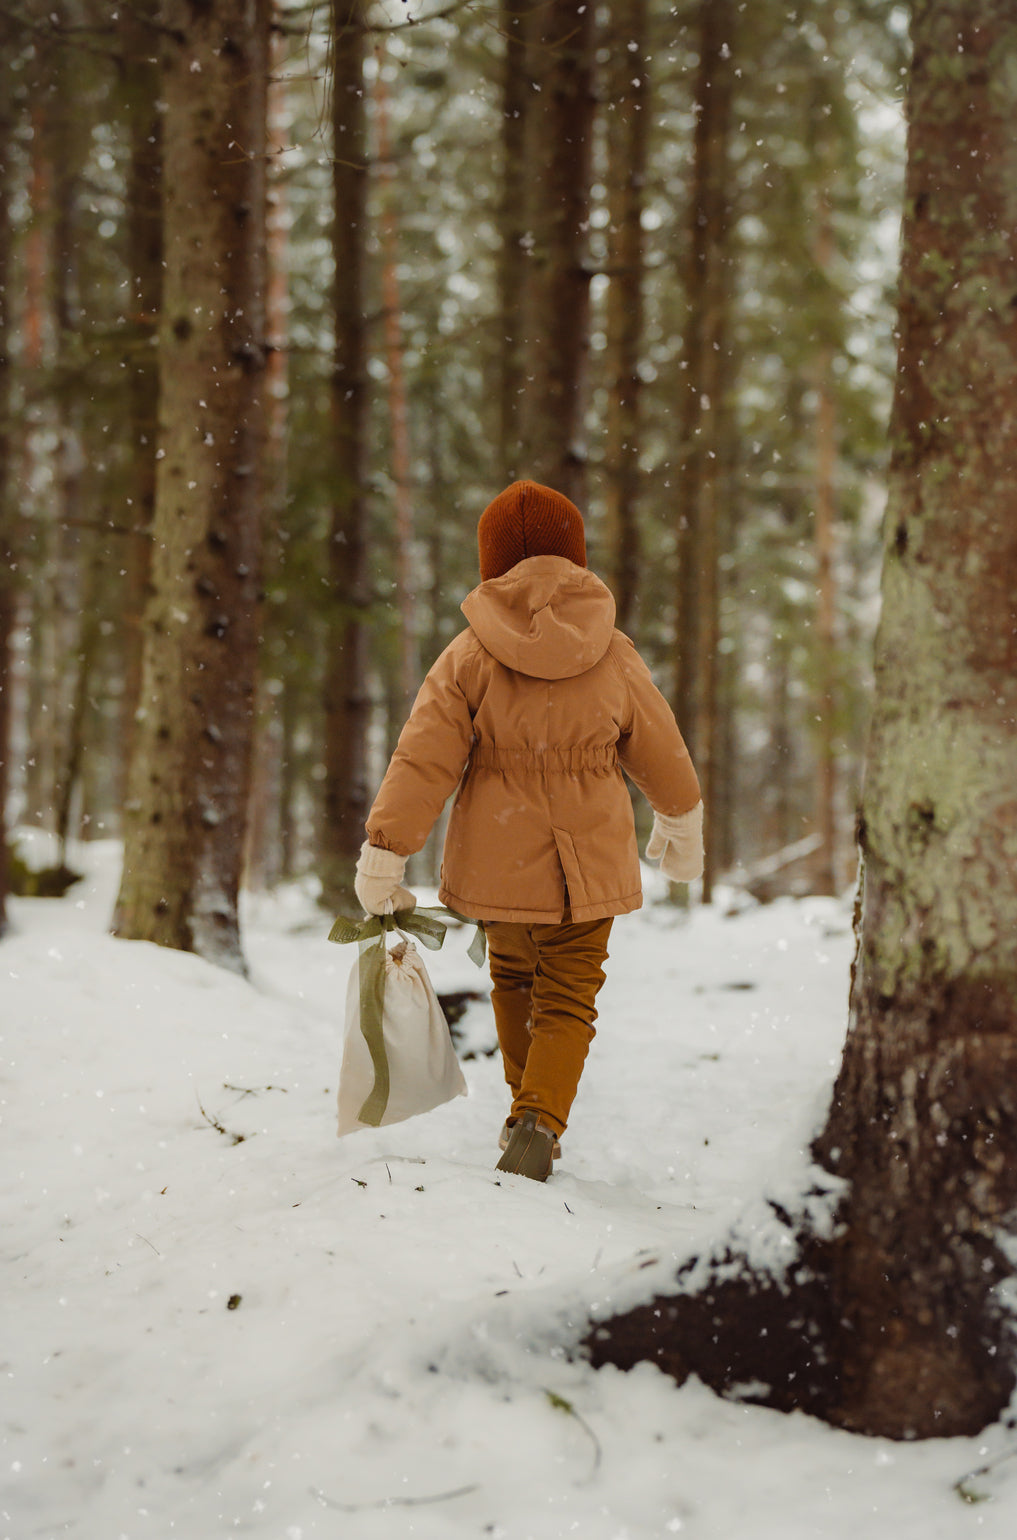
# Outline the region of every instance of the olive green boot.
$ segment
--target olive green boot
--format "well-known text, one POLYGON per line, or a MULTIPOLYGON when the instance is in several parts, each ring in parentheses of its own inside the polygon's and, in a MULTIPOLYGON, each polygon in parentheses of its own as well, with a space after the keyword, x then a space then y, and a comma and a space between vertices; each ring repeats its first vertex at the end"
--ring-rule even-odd
POLYGON ((497 1170, 522 1175, 537 1181, 545 1182, 552 1169, 554 1148, 556 1137, 554 1131, 540 1124, 536 1112, 529 1111, 522 1114, 511 1129, 506 1149, 497 1165, 497 1170))

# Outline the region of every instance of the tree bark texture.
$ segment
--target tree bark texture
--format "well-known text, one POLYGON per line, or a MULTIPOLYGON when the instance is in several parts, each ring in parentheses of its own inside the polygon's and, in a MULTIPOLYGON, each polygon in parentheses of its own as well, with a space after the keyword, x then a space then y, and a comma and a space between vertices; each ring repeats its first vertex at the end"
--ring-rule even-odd
MULTIPOLYGON (((821 840, 816 859, 814 888, 817 893, 834 894, 839 892, 837 808, 838 784, 836 660, 836 578, 834 562, 836 521, 837 412, 833 391, 833 348, 827 341, 819 349, 816 363, 815 476, 814 535, 816 578, 815 638, 817 665, 816 695, 817 715, 816 825, 821 840)), ((814 250, 817 269, 827 283, 835 252, 835 239, 828 197, 824 188, 820 193, 814 250)))
POLYGON ((820 1152, 852 1186, 838 1255, 840 1293, 855 1347, 846 1368, 844 1420, 932 1434, 973 1431, 995 1415, 1013 1382, 1010 1354, 1002 1351, 989 1293, 1004 1267, 996 1239, 1011 1229, 1017 1201, 1017 885, 1017 415, 1013 392, 1017 363, 1017 16, 1008 0, 987 0, 974 11, 961 0, 916 0, 912 19, 913 58, 891 474, 884 560, 882 620, 876 647, 876 702, 860 822, 864 872, 849 1036, 820 1152))
POLYGON ((160 417, 151 598, 146 613, 141 693, 125 811, 125 858, 116 916, 116 933, 187 950, 242 969, 237 910, 254 719, 259 590, 261 461, 263 448, 265 182, 264 168, 269 0, 166 0, 163 12, 162 94, 164 102, 163 234, 166 265, 160 330, 160 417))
MULTIPOLYGON (((53 553, 52 613, 36 615, 37 621, 53 631, 53 688, 46 705, 55 713, 56 756, 52 789, 52 822, 59 841, 61 863, 65 865, 72 804, 76 796, 81 766, 81 723, 78 708, 83 702, 90 660, 86 636, 86 573, 91 559, 92 533, 82 533, 87 459, 84 439, 83 402, 71 393, 61 393, 57 400, 53 553), (75 669, 64 666, 68 657, 75 658, 75 669)), ((47 124, 53 199, 51 298, 55 334, 57 378, 71 376, 82 340, 79 203, 83 200, 86 147, 73 106, 71 61, 65 49, 54 50, 47 124)))
POLYGON ((648 1357, 682 1378, 693 1371, 717 1387, 764 1379, 769 1405, 807 1410, 853 1431, 900 1439, 972 1435, 999 1416, 1017 1383, 1013 1323, 995 1287, 1011 1276, 1017 1193, 1017 659, 1017 233, 1017 15, 1009 1, 916 0, 912 17, 913 56, 890 489, 885 535, 882 618, 876 645, 876 699, 861 815, 863 870, 848 1036, 825 1127, 815 1143, 817 1164, 845 1184, 829 1240, 799 1222, 800 1250, 787 1277, 762 1280, 731 1255, 718 1256, 707 1285, 645 1305, 590 1333, 592 1357, 624 1365, 648 1357))
POLYGON ((502 151, 498 272, 500 336, 499 417, 501 474, 505 485, 528 474, 522 462, 521 425, 522 401, 526 382, 524 309, 528 278, 528 191, 532 175, 527 160, 527 121, 536 100, 530 77, 530 44, 535 12, 520 0, 499 0, 499 27, 503 38, 501 147, 502 151))
MULTIPOLYGON (((707 809, 711 808, 715 769, 719 620, 720 499, 722 495, 724 398, 729 386, 728 348, 730 191, 728 169, 734 67, 731 50, 735 18, 732 0, 703 0, 699 10, 699 60, 695 96, 695 123, 686 280, 686 327, 682 353, 682 394, 680 404, 681 462, 677 493, 678 543, 677 661, 674 703, 676 714, 696 763, 707 809)), ((716 843, 707 818, 704 900, 708 901, 716 866, 716 843)))
POLYGON ((126 361, 131 383, 129 410, 131 454, 123 623, 124 672, 121 739, 126 770, 141 685, 142 621, 148 597, 156 482, 159 378, 157 330, 162 301, 162 114, 158 111, 159 86, 156 21, 158 0, 148 0, 125 11, 121 18, 125 104, 130 146, 127 191, 128 255, 131 288, 126 361))
POLYGON ((614 7, 606 44, 610 55, 607 96, 608 276, 606 327, 608 361, 605 436, 605 531, 610 579, 617 606, 617 625, 628 632, 634 620, 640 572, 641 545, 638 512, 640 473, 640 361, 643 338, 644 296, 644 235, 642 227, 650 120, 650 95, 646 0, 625 0, 614 7))
MULTIPOLYGON (((287 488, 291 402, 289 365, 290 271, 293 261, 290 245, 291 210, 284 153, 291 148, 290 83, 285 69, 287 42, 278 23, 281 3, 272 0, 273 21, 269 47, 269 80, 267 102, 266 275, 265 322, 266 329, 264 493, 262 570, 266 589, 273 583, 287 531, 287 488)), ((279 796, 282 726, 277 687, 279 681, 262 676, 259 682, 257 720, 244 875, 245 885, 257 890, 273 886, 280 880, 279 796)))
POLYGON ((367 148, 364 74, 365 35, 361 7, 350 0, 333 0, 334 277, 334 356, 331 393, 334 484, 329 562, 331 589, 325 683, 325 781, 320 870, 325 904, 337 910, 352 902, 354 870, 369 808, 367 754, 370 707, 367 685, 369 642, 367 619, 369 592, 367 525, 367 330, 364 265, 367 234, 367 148))
POLYGON ((56 379, 73 377, 79 343, 78 206, 86 145, 73 114, 66 57, 57 47, 40 47, 33 95, 30 193, 33 225, 29 243, 23 358, 30 409, 29 462, 44 444, 38 463, 26 466, 25 485, 45 488, 32 511, 36 518, 38 560, 31 596, 29 699, 29 748, 26 779, 28 816, 52 830, 56 812, 70 800, 69 757, 74 686, 64 660, 77 657, 81 598, 79 582, 84 455, 81 432, 82 401, 73 391, 47 392, 44 371, 49 365, 56 379))
POLYGON ((525 312, 526 339, 519 474, 552 486, 584 507, 586 459, 584 420, 589 339, 589 280, 587 247, 594 111, 593 69, 594 7, 571 0, 549 0, 532 18, 529 57, 534 97, 527 115, 526 162, 530 187, 528 290, 525 312))
MULTIPOLYGON (((24 244, 23 311, 21 330, 21 364, 26 380, 26 395, 30 397, 47 363, 51 329, 48 324, 50 181, 47 159, 43 151, 42 91, 36 88, 36 98, 31 104, 32 135, 28 184, 28 199, 31 217, 24 244)), ((24 776, 26 819, 45 824, 48 799, 55 776, 55 757, 52 727, 53 714, 42 711, 47 697, 46 666, 52 627, 36 625, 30 619, 27 718, 29 739, 24 776)), ((37 607, 48 613, 53 607, 48 602, 51 522, 40 509, 38 542, 40 552, 29 606, 32 617, 37 607)), ((37 448, 34 431, 42 415, 37 409, 30 417, 26 414, 19 456, 18 483, 26 491, 37 483, 37 448)))
POLYGON ((399 620, 398 633, 399 686, 403 701, 403 717, 409 714, 420 680, 413 550, 414 528, 411 449, 398 264, 399 224, 391 143, 388 86, 384 71, 384 53, 378 50, 379 67, 373 96, 377 129, 377 160, 383 192, 380 211, 381 281, 391 454, 390 462, 394 507, 394 557, 396 606, 399 620))

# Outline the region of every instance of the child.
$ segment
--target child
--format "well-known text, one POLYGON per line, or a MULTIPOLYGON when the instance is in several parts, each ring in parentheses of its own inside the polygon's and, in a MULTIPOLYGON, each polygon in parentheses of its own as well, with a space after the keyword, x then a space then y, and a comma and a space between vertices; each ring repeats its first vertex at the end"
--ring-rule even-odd
POLYGON ((408 855, 421 849, 449 794, 459 785, 444 844, 440 898, 451 909, 485 922, 497 1033, 512 1101, 497 1169, 545 1181, 557 1156, 591 1039, 613 917, 639 908, 642 898, 633 816, 623 770, 649 800, 656 817, 647 853, 673 881, 690 881, 702 871, 702 805, 698 780, 670 709, 629 639, 614 628, 615 604, 607 587, 586 567, 583 516, 564 495, 531 481, 517 481, 490 503, 477 526, 481 582, 461 604, 469 625, 445 649, 423 682, 369 816, 355 887, 365 911, 378 914, 411 906, 415 899, 401 884, 408 855))

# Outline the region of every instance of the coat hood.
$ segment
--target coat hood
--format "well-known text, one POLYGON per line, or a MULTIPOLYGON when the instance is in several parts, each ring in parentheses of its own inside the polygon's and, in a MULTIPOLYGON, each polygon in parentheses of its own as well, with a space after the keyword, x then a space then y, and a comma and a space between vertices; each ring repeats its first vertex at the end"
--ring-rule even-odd
POLYGON ((614 631, 615 602, 608 588, 595 574, 563 557, 542 555, 521 560, 504 575, 479 584, 462 603, 461 609, 483 647, 505 666, 531 677, 553 680, 580 675, 599 661, 607 651, 614 631))

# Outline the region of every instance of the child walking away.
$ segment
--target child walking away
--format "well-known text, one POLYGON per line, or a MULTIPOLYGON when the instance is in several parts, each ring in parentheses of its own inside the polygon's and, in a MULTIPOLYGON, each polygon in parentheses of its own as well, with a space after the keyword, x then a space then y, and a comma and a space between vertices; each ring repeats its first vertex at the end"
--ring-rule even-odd
POLYGON ((698 780, 674 717, 630 640, 614 628, 615 604, 607 587, 587 568, 582 515, 566 497, 538 483, 519 480, 499 495, 484 512, 477 527, 481 582, 461 604, 469 625, 446 648, 425 678, 370 813, 356 881, 356 893, 368 913, 385 913, 412 905, 414 897, 401 885, 407 856, 421 849, 448 796, 458 785, 444 846, 439 897, 449 908, 486 923, 496 1029, 512 1104, 501 1138, 499 1169, 544 1181, 552 1171, 593 1034, 612 918, 639 908, 643 897, 632 810, 623 771, 645 795, 656 815, 647 853, 673 881, 690 881, 702 872, 702 805, 698 780))

